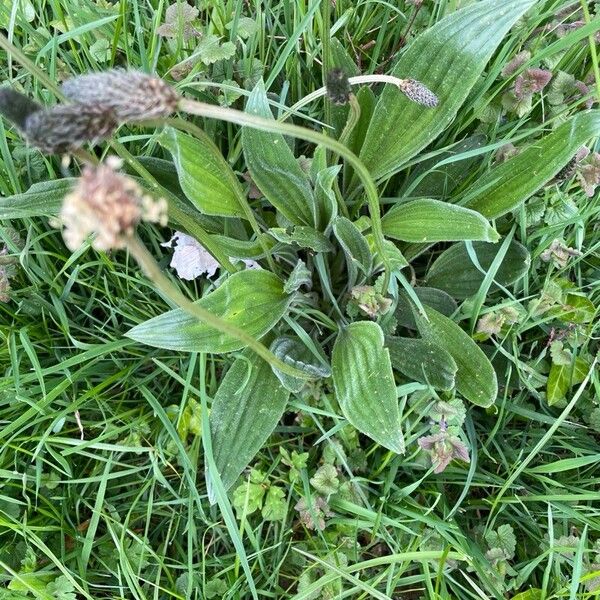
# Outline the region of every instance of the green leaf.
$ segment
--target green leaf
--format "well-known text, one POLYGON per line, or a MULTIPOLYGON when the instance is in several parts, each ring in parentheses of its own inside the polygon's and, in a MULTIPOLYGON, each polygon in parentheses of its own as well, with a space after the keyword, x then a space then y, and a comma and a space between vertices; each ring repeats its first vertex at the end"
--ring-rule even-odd
POLYGON ((401 241, 414 242, 428 242, 474 240, 493 242, 498 241, 499 235, 479 213, 451 204, 436 200, 426 199, 420 199, 405 203, 398 204, 387 213, 382 220, 383 233, 387 236, 401 241))
POLYGON ((600 135, 600 110, 591 110, 574 116, 551 133, 541 139, 534 142, 526 149, 507 161, 496 166, 483 176, 465 192, 466 206, 479 212, 487 218, 495 219, 513 210, 536 192, 559 172, 571 159, 586 141, 593 137, 600 135))
MULTIPOLYGON (((240 328, 253 337, 259 338, 272 329, 287 311, 292 298, 284 294, 281 282, 274 274, 263 270, 245 270, 232 275, 218 288, 201 299, 196 303, 215 315, 240 328)), ((181 309, 175 309, 137 325, 126 333, 127 337, 150 346, 188 352, 227 353, 244 347, 243 342, 229 336, 192 317, 181 309)))
POLYGON ((478 406, 487 407, 493 404, 496 398, 498 390, 496 374, 490 362, 484 353, 466 332, 450 319, 431 308, 425 307, 427 318, 415 312, 415 316, 418 327, 423 339, 442 348, 450 354, 457 365, 455 388, 467 400, 478 406))
POLYGON ((333 231, 341 246, 344 252, 348 266, 349 274, 349 280, 353 283, 356 278, 356 267, 366 276, 370 273, 372 266, 372 255, 369 245, 367 241, 355 224, 345 217, 339 216, 333 222, 333 231))
POLYGON ((438 96, 439 102, 437 108, 429 109, 408 100, 395 86, 387 85, 380 97, 374 112, 360 156, 375 178, 380 179, 388 177, 429 144, 451 123, 472 88, 479 79, 488 61, 514 23, 531 7, 535 4, 535 0, 484 0, 470 5, 446 17, 416 37, 397 62, 391 74, 401 78, 412 78, 423 83, 438 96))
MULTIPOLYGON (((457 310, 458 306, 456 302, 447 292, 435 288, 423 287, 417 287, 413 290, 421 303, 435 309, 438 312, 449 317, 457 310)), ((401 295, 394 315, 400 326, 416 330, 417 328, 413 313, 413 303, 406 296, 401 295)))
POLYGON ((233 171, 210 138, 206 135, 198 138, 188 135, 169 127, 158 138, 159 143, 172 154, 181 187, 187 197, 201 213, 212 215, 245 217, 240 204, 244 197, 242 189, 233 171))
POLYGON ((221 60, 227 60, 235 55, 235 44, 230 41, 221 43, 219 37, 213 34, 207 34, 205 33, 202 38, 193 54, 187 60, 192 61, 198 59, 207 66, 221 60))
POLYGON ((326 167, 318 171, 316 175, 314 184, 317 215, 317 226, 320 231, 326 231, 330 224, 337 214, 338 207, 333 189, 333 185, 341 168, 338 164, 330 167, 326 167))
POLYGON ((295 226, 287 229, 279 228, 272 228, 268 231, 277 241, 288 244, 296 244, 302 248, 308 248, 316 252, 330 252, 334 249, 332 244, 325 235, 311 227, 307 226, 295 226))
POLYGON ((337 400, 344 415, 354 427, 387 449, 400 454, 404 453, 405 446, 402 432, 397 393, 388 350, 383 346, 384 338, 382 330, 375 322, 360 321, 352 323, 340 331, 334 346, 332 356, 332 373, 337 400))
POLYGON ((273 372, 269 364, 253 353, 247 352, 241 357, 236 359, 222 380, 213 400, 210 416, 212 447, 215 463, 225 489, 229 489, 266 441, 277 425, 283 415, 289 396, 289 391, 283 387, 273 372))
POLYGON ((286 517, 288 506, 285 497, 285 492, 282 488, 275 486, 270 486, 265 498, 263 507, 261 512, 262 516, 265 521, 281 521, 286 517))
MULTIPOLYGON (((478 290, 499 249, 498 246, 482 242, 476 242, 472 244, 478 261, 484 272, 480 271, 472 262, 465 244, 461 243, 451 246, 438 257, 428 271, 426 278, 426 285, 444 290, 455 298, 463 299, 475 294, 478 290)), ((503 286, 511 285, 525 275, 530 265, 530 258, 527 249, 518 242, 512 241, 498 270, 494 281, 503 286)), ((497 285, 492 284, 491 290, 497 289, 497 285)))
POLYGON ((40 216, 53 216, 59 213, 63 202, 64 196, 71 191, 76 182, 76 178, 67 178, 33 184, 27 191, 21 194, 0 198, 0 220, 9 219, 16 219, 40 216))
POLYGON ((453 146, 451 150, 444 151, 437 155, 418 164, 414 169, 405 183, 396 194, 398 197, 407 196, 440 199, 447 198, 452 192, 471 173, 471 167, 483 159, 479 155, 471 156, 472 152, 483 146, 487 138, 481 134, 476 134, 453 146))
POLYGON ((388 336, 385 342, 386 346, 389 350, 392 366, 410 379, 429 385, 436 389, 443 390, 451 390, 455 384, 455 377, 457 370, 457 365, 451 355, 437 344, 421 339, 388 336))
POLYGON ((284 293, 290 294, 298 291, 303 286, 310 289, 312 285, 312 274, 303 261, 299 259, 287 280, 284 286, 284 293))
POLYGON ((553 363, 551 367, 547 382, 546 394, 547 402, 551 406, 560 401, 565 399, 567 393, 572 386, 580 383, 585 379, 590 367, 589 363, 581 357, 577 357, 574 364, 561 364, 553 363))
MULTIPOLYGON (((315 201, 308 176, 300 167, 282 134, 260 131, 246 126, 242 132, 242 143, 247 166, 254 182, 273 206, 293 224, 315 225, 315 201)), ((263 82, 260 81, 249 97, 246 108, 248 113, 268 118, 272 118, 263 82)))
MULTIPOLYGON (((331 374, 331 370, 326 363, 325 359, 319 360, 300 339, 288 336, 283 336, 275 339, 271 344, 270 349, 276 357, 288 364, 308 374, 313 378, 328 378, 331 374)), ((299 379, 288 375, 273 367, 274 372, 284 387, 293 393, 297 393, 306 385, 306 380, 299 379)))

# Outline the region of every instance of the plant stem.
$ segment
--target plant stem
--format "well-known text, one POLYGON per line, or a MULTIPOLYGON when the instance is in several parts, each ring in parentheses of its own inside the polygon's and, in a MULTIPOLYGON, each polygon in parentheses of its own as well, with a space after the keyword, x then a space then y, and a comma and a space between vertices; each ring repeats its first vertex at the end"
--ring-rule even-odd
POLYGON ((311 379, 307 374, 285 363, 278 358, 260 342, 241 329, 213 314, 198 304, 191 301, 169 280, 157 263, 152 255, 137 237, 131 236, 126 239, 127 249, 140 265, 146 275, 159 290, 183 310, 195 318, 207 324, 217 330, 244 343, 272 366, 290 376, 306 380, 311 379))
POLYGON ((386 293, 390 282, 391 266, 385 251, 381 220, 379 200, 375 184, 368 170, 359 158, 345 146, 339 142, 320 133, 306 128, 242 112, 237 110, 208 104, 193 100, 181 99, 179 107, 182 111, 208 118, 226 121, 268 132, 275 132, 323 146, 344 158, 352 166, 363 185, 367 198, 375 244, 384 264, 385 272, 382 292, 386 293))

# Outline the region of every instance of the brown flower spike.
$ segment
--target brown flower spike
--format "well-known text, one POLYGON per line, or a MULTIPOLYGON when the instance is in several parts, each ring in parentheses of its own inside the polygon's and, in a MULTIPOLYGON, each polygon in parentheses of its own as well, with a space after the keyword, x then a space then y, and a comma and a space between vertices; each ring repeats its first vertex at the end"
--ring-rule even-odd
POLYGON ((120 163, 119 159, 112 157, 104 164, 94 167, 87 166, 73 191, 65 197, 60 215, 60 221, 64 227, 63 237, 68 248, 73 251, 80 247, 89 235, 95 235, 91 245, 98 250, 120 249, 126 246, 127 237, 133 234, 138 223, 142 220, 157 222, 165 226, 167 222, 167 206, 165 200, 155 201, 144 193, 134 180, 117 172, 120 163))
POLYGON ((119 122, 132 122, 167 117, 177 110, 179 99, 178 93, 160 78, 138 71, 118 69, 80 76, 67 80, 61 88, 65 96, 72 101, 82 105, 101 105, 111 109, 119 122))

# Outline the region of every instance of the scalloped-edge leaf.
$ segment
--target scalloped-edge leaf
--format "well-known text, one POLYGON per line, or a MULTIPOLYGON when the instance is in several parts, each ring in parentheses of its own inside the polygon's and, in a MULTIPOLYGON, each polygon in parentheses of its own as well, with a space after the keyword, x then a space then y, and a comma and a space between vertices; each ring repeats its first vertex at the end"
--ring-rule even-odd
POLYGON ((341 329, 334 345, 332 356, 332 374, 337 400, 344 415, 354 427, 387 449, 400 454, 404 453, 405 447, 402 431, 397 392, 392 369, 389 352, 384 346, 384 334, 377 323, 366 321, 359 321, 341 329))
POLYGON ((536 192, 562 169, 588 140, 600 135, 600 110, 591 110, 574 116, 551 133, 534 142, 527 148, 512 158, 496 166, 480 178, 465 192, 466 206, 479 212, 488 219, 495 219, 513 210, 536 192))
POLYGON ((428 199, 419 199, 410 202, 398 204, 385 214, 382 220, 383 233, 388 237, 402 241, 411 242, 429 242, 473 240, 491 242, 497 242, 500 236, 480 213, 438 200, 428 199))
POLYGON ((498 392, 498 386, 496 374, 491 363, 485 354, 467 333, 460 328, 455 322, 431 308, 425 307, 427 318, 415 311, 415 317, 418 327, 423 339, 441 347, 451 355, 457 366, 455 389, 466 399, 477 406, 488 407, 494 403, 498 392))
MULTIPOLYGON (((230 276, 221 286, 198 301, 197 304, 219 317, 236 326, 255 338, 259 338, 272 329, 288 310, 292 297, 284 294, 282 284, 275 274, 262 270, 245 270, 230 276)), ((128 331, 125 336, 141 343, 154 347, 191 352, 224 353, 244 348, 244 343, 221 332, 191 316, 181 309, 175 309, 141 323, 128 331)))
POLYGON ((243 357, 236 359, 222 380, 212 402, 210 417, 213 456, 224 487, 228 490, 267 440, 282 417, 289 397, 289 393, 274 374, 269 364, 253 353, 245 352, 243 357))
POLYGON ((444 18, 415 39, 400 58, 392 72, 397 77, 414 79, 423 83, 438 96, 439 102, 437 108, 429 109, 410 101, 394 85, 386 85, 376 106, 361 152, 360 157, 376 179, 387 178, 429 144, 451 123, 472 88, 479 79, 488 61, 514 23, 531 7, 535 4, 535 0, 485 0, 470 5, 444 18))

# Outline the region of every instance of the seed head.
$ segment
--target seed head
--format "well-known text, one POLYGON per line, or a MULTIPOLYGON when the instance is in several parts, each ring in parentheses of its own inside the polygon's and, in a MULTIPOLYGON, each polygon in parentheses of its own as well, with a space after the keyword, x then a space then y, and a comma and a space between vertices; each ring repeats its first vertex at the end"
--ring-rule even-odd
POLYGON ((26 119, 32 114, 43 109, 41 105, 16 91, 10 88, 2 88, 0 91, 0 113, 20 129, 24 129, 26 119))
POLYGON ((125 246, 127 236, 131 236, 140 220, 152 220, 166 226, 166 204, 165 200, 155 201, 145 194, 134 180, 115 171, 121 165, 118 159, 110 158, 107 163, 96 167, 86 167, 75 188, 65 197, 60 215, 60 221, 64 227, 63 237, 68 248, 73 251, 81 245, 90 234, 95 236, 91 246, 98 250, 120 249, 125 246))
POLYGON ((334 68, 327 75, 326 87, 327 89, 327 95, 330 101, 337 105, 342 105, 348 103, 351 91, 351 87, 347 76, 343 70, 339 68, 334 68))
POLYGON ((422 83, 413 79, 405 79, 399 86, 400 90, 404 93, 406 97, 412 101, 427 107, 430 108, 437 106, 438 102, 438 97, 428 88, 422 83))
POLYGON ((23 131, 29 142, 34 146, 47 153, 62 153, 81 147, 87 142, 96 143, 100 140, 109 137, 118 125, 113 112, 110 108, 102 105, 76 105, 59 105, 47 110, 40 110, 30 115, 25 119, 23 131))
POLYGON ((85 105, 102 105, 112 109, 119 122, 128 122, 146 120, 168 116, 177 110, 179 96, 176 91, 159 78, 137 71, 118 69, 84 75, 67 80, 61 88, 66 97, 75 102, 85 105))

